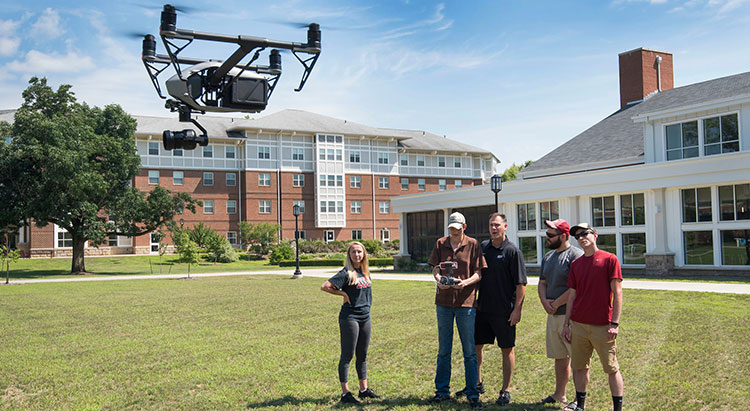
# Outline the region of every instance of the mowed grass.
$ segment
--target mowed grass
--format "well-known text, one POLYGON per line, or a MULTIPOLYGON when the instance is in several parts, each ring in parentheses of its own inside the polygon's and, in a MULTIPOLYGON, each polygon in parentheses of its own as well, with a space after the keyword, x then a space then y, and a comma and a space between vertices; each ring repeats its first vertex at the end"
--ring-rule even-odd
MULTIPOLYGON (((85 258, 85 264, 88 275, 106 276, 117 275, 181 274, 188 273, 188 264, 178 263, 178 255, 166 255, 161 258, 157 255, 137 256, 89 257, 85 258)), ((72 258, 41 258, 37 259, 20 259, 11 265, 10 279, 64 278, 69 277, 80 277, 80 275, 70 275, 72 258)), ((234 272, 243 271, 273 270, 280 269, 275 265, 270 265, 267 260, 248 260, 246 255, 242 255, 240 260, 232 263, 216 263, 204 261, 190 266, 190 273, 234 272)), ((5 278, 5 270, 3 266, 0 277, 5 278)))
MULTIPOLYGON (((13 409, 317 409, 338 408, 339 387, 336 370, 339 352, 337 314, 342 299, 318 291, 323 279, 309 278, 294 280, 273 276, 252 276, 173 280, 125 281, 20 285, 0 287, 0 408, 13 409)), ((747 409, 750 383, 747 316, 750 296, 679 292, 625 290, 621 332, 618 342, 625 385, 625 407, 632 410, 747 409)), ((432 395, 437 342, 432 283, 374 280, 373 334, 368 361, 370 386, 384 398, 368 402, 362 409, 427 409, 423 401, 432 395)), ((545 409, 532 404, 553 390, 552 361, 544 357, 544 314, 538 302, 535 287, 530 286, 517 338, 516 371, 511 388, 513 403, 506 410, 545 409)), ((482 398, 493 410, 501 379, 501 351, 494 346, 485 353, 484 379, 488 392, 482 398)), ((605 375, 594 357, 587 406, 589 410, 610 410, 611 402, 605 375)), ((458 337, 454 343, 452 392, 464 385, 458 337)), ((466 409, 465 399, 435 407, 439 409, 466 409)), ((356 374, 351 366, 351 383, 356 387, 356 374)), ((574 395, 572 381, 568 388, 569 399, 574 395)))

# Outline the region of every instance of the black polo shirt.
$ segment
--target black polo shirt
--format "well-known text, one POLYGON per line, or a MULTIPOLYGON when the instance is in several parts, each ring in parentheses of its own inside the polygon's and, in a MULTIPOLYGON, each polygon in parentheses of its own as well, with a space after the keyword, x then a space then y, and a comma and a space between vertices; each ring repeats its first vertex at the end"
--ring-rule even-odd
POLYGON ((478 310, 484 312, 510 314, 514 308, 516 296, 516 285, 521 284, 527 284, 525 263, 520 249, 506 237, 505 241, 497 247, 493 246, 491 240, 486 240, 481 243, 481 247, 487 266, 482 272, 482 277, 479 287, 479 295, 478 310))

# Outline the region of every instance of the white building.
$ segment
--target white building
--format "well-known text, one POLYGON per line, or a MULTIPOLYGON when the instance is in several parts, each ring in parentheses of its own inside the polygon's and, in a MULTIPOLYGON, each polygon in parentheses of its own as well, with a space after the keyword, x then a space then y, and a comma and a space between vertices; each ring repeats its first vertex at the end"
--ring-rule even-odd
MULTIPOLYGON (((564 218, 572 223, 589 222, 597 228, 600 248, 616 253, 626 270, 658 274, 750 275, 750 72, 672 89, 672 55, 643 48, 620 54, 621 108, 614 113, 533 163, 514 181, 504 184, 500 196, 500 211, 506 214, 509 224, 508 237, 522 248, 528 267, 537 267, 544 252, 544 219, 564 218)), ((459 190, 408 195, 392 199, 394 211, 401 213, 401 255, 423 255, 424 250, 410 249, 410 222, 424 212, 445 220, 453 209, 472 212, 477 207, 494 208, 494 195, 486 185, 459 190)))

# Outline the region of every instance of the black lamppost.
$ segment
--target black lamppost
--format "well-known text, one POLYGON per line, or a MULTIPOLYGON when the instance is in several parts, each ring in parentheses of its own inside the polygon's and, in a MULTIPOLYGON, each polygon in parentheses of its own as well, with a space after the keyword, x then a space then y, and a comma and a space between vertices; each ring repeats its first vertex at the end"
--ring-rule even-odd
POLYGON ((180 228, 183 229, 184 225, 184 220, 182 217, 179 221, 180 225, 180 228))
POLYGON ((298 218, 302 212, 300 205, 296 204, 293 207, 293 214, 295 217, 295 237, 296 259, 296 269, 293 275, 293 279, 302 278, 302 274, 299 267, 299 235, 298 222, 298 218))
POLYGON ((495 210, 497 213, 498 209, 498 194, 502 189, 502 180, 500 176, 496 174, 491 177, 491 190, 494 192, 495 196, 495 210))

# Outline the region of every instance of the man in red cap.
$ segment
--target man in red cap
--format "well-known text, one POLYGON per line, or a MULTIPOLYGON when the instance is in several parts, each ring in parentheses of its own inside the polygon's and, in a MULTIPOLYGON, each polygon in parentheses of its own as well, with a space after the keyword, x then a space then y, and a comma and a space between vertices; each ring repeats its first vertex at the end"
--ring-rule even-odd
POLYGON ((551 250, 544 255, 541 264, 538 293, 543 308, 548 313, 546 327, 546 353, 548 358, 555 359, 555 392, 541 400, 541 404, 567 403, 566 389, 570 376, 570 357, 571 349, 570 344, 561 337, 562 330, 565 318, 566 306, 570 292, 567 284, 571 262, 581 256, 584 252, 579 248, 572 246, 569 241, 570 233, 570 225, 563 219, 557 219, 553 221, 546 220, 546 247, 551 250))

